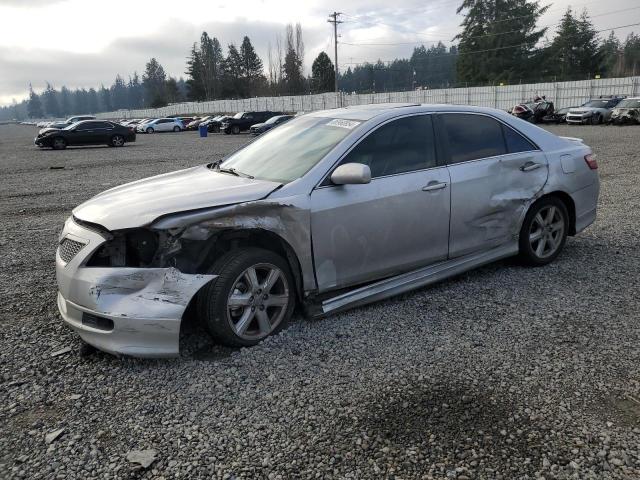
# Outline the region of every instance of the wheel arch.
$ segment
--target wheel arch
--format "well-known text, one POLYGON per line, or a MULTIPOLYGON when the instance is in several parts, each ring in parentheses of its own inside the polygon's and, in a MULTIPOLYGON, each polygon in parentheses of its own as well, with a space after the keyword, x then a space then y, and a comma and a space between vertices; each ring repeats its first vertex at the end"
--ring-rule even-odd
POLYGON ((296 295, 299 301, 303 301, 303 280, 301 264, 292 246, 283 238, 274 232, 259 228, 251 228, 247 229, 227 229, 216 233, 203 247, 203 259, 197 267, 197 273, 204 273, 215 261, 221 255, 233 249, 240 248, 255 247, 264 249, 280 255, 288 264, 295 283, 296 295))
POLYGON ((554 197, 562 201, 566 208, 569 216, 569 224, 568 235, 573 236, 576 234, 576 210, 575 203, 571 195, 566 192, 559 190, 558 190, 547 193, 539 198, 530 206, 528 210, 532 208, 537 202, 545 198, 554 197))

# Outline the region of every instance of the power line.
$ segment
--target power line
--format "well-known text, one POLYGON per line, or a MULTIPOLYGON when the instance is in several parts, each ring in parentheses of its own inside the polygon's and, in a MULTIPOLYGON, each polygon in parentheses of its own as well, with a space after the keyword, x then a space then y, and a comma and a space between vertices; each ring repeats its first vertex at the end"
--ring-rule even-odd
MULTIPOLYGON (((505 46, 488 49, 468 51, 466 52, 446 53, 430 58, 432 59, 443 58, 453 56, 470 55, 495 51, 499 51, 512 48, 517 48, 525 46, 529 46, 529 43, 521 43, 521 44, 505 46)), ((343 65, 374 65, 379 62, 386 63, 391 63, 399 59, 395 59, 393 60, 379 60, 375 63, 367 62, 343 62, 343 65)), ((596 33, 600 33, 617 29, 631 27, 640 25, 640 21, 638 23, 623 25, 594 31, 596 33)))
MULTIPOLYGON (((376 43, 375 42, 369 43, 358 43, 342 42, 343 44, 351 46, 383 46, 406 45, 413 45, 427 43, 435 43, 442 40, 430 40, 428 41, 402 42, 376 43)), ((504 35, 521 32, 522 28, 517 30, 514 30, 505 32, 501 32, 467 37, 469 39, 483 38, 487 37, 504 35)), ((594 18, 628 11, 640 9, 640 6, 607 12, 601 14, 590 16, 590 18, 594 18)), ((563 22, 556 22, 558 23, 540 26, 540 28, 547 28, 559 25, 563 22)))

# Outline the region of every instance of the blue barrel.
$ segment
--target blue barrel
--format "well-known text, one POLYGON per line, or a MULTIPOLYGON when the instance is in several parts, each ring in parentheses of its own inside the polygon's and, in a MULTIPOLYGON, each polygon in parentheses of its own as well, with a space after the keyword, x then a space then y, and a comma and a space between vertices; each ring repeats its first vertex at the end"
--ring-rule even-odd
POLYGON ((198 128, 200 137, 207 137, 208 133, 208 127, 205 125, 199 125, 198 128))

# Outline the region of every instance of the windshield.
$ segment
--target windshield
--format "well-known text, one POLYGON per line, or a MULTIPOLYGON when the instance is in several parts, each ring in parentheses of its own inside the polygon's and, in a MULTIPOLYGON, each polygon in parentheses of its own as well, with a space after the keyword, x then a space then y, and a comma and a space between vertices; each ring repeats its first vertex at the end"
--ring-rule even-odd
POLYGON ((617 106, 619 108, 640 108, 640 99, 625 99, 620 102, 617 106))
POLYGON ((265 122, 265 124, 271 124, 275 123, 278 119, 282 118, 282 116, 274 116, 276 117, 272 117, 265 122))
POLYGON ((583 107, 604 108, 606 108, 607 104, 608 104, 609 100, 592 100, 583 104, 583 107))
POLYGON ((63 130, 70 130, 74 128, 79 124, 82 123, 79 121, 77 121, 73 123, 64 128, 63 130))
POLYGON ((233 117, 234 119, 238 119, 242 118, 242 117, 244 114, 244 112, 240 112, 236 113, 233 117))
POLYGON ((347 120, 337 120, 329 118, 307 117, 300 117, 285 123, 276 129, 271 130, 244 148, 240 150, 223 162, 223 168, 233 168, 238 171, 256 178, 284 183, 290 182, 303 176, 360 123, 347 120))

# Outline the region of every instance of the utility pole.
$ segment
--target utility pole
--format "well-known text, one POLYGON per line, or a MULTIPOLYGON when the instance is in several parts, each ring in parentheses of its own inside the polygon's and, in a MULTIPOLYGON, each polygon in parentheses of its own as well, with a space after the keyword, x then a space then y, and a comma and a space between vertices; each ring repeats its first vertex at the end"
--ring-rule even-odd
POLYGON ((339 16, 343 13, 334 11, 333 13, 329 15, 329 19, 328 22, 333 24, 334 28, 334 51, 335 73, 335 93, 339 93, 338 86, 338 42, 337 25, 344 22, 338 20, 339 16))

